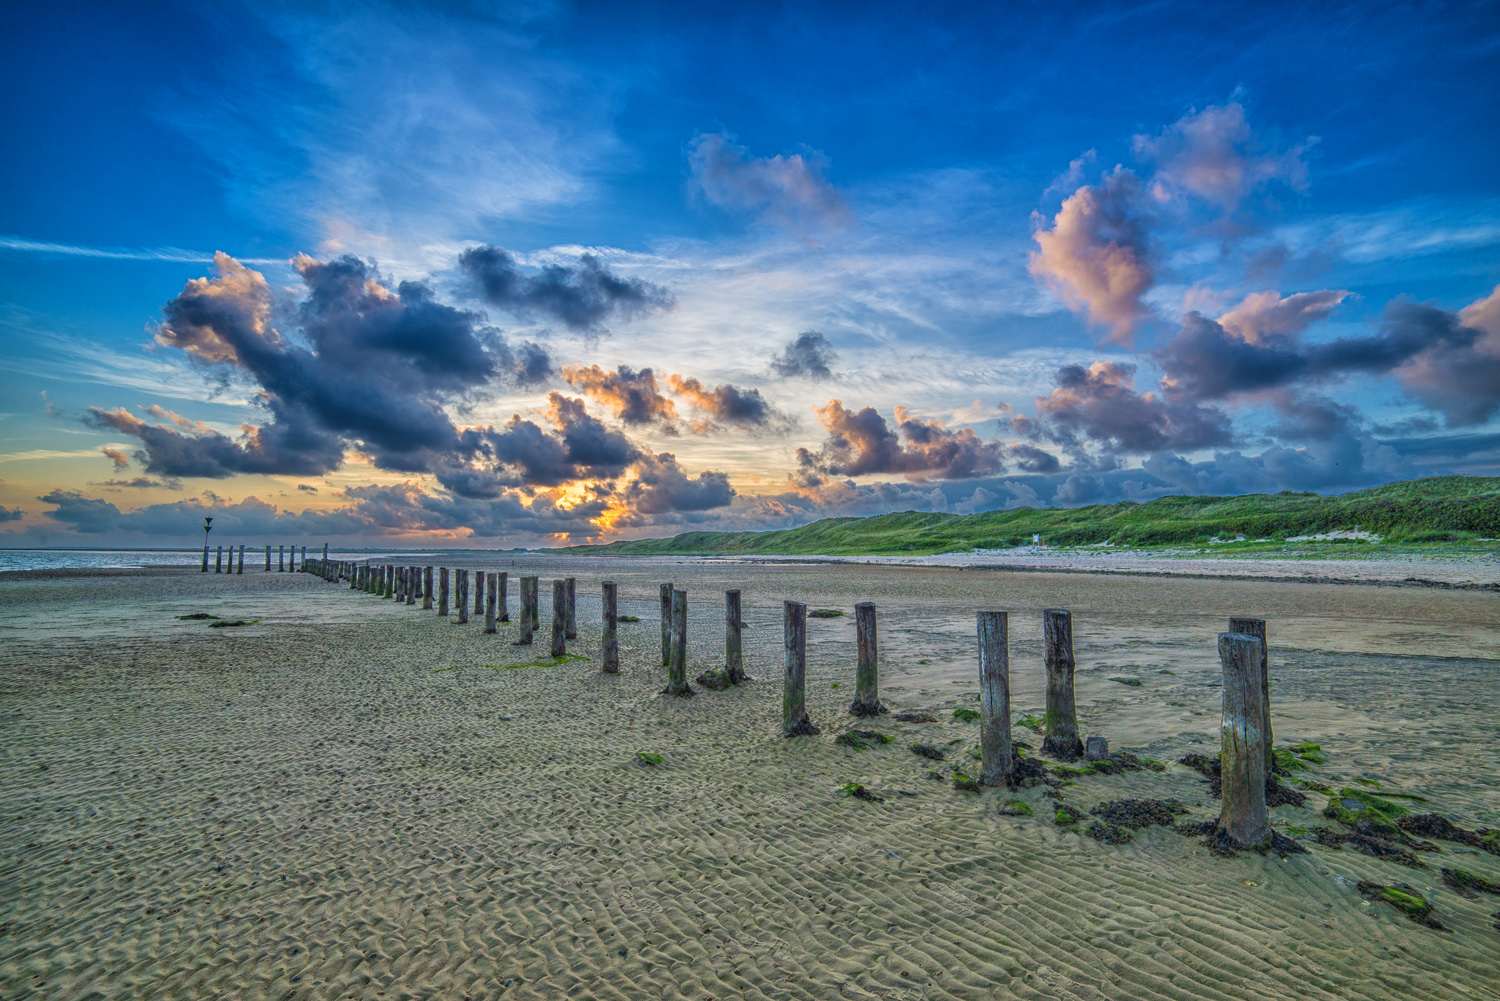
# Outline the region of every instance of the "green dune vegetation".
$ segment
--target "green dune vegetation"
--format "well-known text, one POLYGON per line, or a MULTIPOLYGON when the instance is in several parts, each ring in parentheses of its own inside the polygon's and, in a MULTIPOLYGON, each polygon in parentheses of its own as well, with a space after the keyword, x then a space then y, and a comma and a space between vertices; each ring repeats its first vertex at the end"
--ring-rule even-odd
POLYGON ((1292 549, 1330 553, 1350 552, 1350 547, 1495 550, 1500 533, 1500 477, 1444 476, 1395 483, 1336 496, 1289 492, 1235 496, 1168 496, 1145 503, 1125 502, 1074 508, 1021 508, 968 515, 908 512, 859 518, 831 518, 788 530, 753 532, 692 532, 665 539, 644 539, 573 548, 574 552, 608 555, 691 554, 918 555, 1028 546, 1036 535, 1049 547, 1101 546, 1157 548, 1191 545, 1226 554, 1292 549))

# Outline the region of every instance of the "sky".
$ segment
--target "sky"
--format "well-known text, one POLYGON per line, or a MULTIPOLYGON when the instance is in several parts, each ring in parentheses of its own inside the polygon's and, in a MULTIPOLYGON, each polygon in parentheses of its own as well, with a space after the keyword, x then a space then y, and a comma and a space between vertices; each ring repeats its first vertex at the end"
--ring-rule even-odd
POLYGON ((231 3, 10 5, 0 19, 0 546, 196 546, 209 516, 217 543, 505 548, 561 545, 697 531, 782 529, 824 518, 911 510, 955 513, 1291 490, 1336 493, 1420 476, 1500 472, 1500 4, 1111 4, 231 3))

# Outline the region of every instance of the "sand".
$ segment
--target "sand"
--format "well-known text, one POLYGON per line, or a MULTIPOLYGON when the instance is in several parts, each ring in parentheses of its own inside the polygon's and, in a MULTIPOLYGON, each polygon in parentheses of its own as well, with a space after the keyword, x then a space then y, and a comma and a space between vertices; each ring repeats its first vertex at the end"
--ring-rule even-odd
MULTIPOLYGON (((1010 610, 1015 717, 1041 708, 1040 609, 1073 609, 1082 728, 1162 762, 1217 746, 1216 633, 1232 613, 1269 619, 1278 743, 1319 742, 1329 759, 1314 777, 1337 787, 1361 777, 1431 799, 1428 806, 1467 827, 1499 827, 1500 598, 1485 591, 831 564, 541 557, 499 560, 487 569, 579 577, 580 659, 556 666, 496 669, 543 659, 545 643, 518 649, 512 623, 497 636, 299 574, 48 574, 0 578, 0 818, 0 998, 1146 998, 1500 998, 1500 896, 1467 899, 1440 883, 1442 864, 1500 879, 1500 858, 1445 842, 1424 871, 1314 844, 1307 855, 1212 857, 1199 840, 1154 827, 1115 847, 1055 828, 1041 788, 1020 791, 1034 816, 1001 816, 1005 791, 957 792, 906 746, 923 740, 962 762, 978 731, 950 714, 975 702, 974 609, 1010 610), (858 599, 880 606, 883 700, 894 710, 932 710, 940 723, 859 722, 842 713, 853 695, 853 616, 809 623, 808 705, 821 737, 780 738, 780 600, 851 610, 858 599), (690 674, 722 660, 722 589, 745 590, 747 670, 763 682, 683 700, 663 697, 655 585, 669 579, 690 590, 690 674), (622 674, 598 673, 598 580, 619 580, 622 612, 643 620, 621 627, 622 674), (1451 933, 1424 928, 1355 892, 1359 879, 1416 885, 1451 933), (872 725, 898 741, 860 753, 834 744, 838 732, 872 725), (259 623, 227 630, 175 618, 198 610, 259 623), (837 792, 859 782, 885 802, 862 802, 837 792), (661 766, 640 765, 638 750, 663 755, 661 766)), ((1078 810, 1127 796, 1177 797, 1196 821, 1218 812, 1197 773, 1172 763, 1165 772, 1088 777, 1060 792, 1078 810)), ((1281 831, 1319 824, 1323 797, 1310 793, 1306 807, 1273 810, 1281 831)))

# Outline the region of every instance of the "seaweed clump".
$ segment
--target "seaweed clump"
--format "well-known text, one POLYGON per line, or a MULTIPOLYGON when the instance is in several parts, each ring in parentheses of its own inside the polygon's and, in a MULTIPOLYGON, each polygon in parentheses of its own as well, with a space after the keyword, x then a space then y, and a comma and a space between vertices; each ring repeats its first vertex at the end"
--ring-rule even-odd
POLYGON ((1477 899, 1481 892, 1500 895, 1500 883, 1457 868, 1442 867, 1441 872, 1443 882, 1460 894, 1471 899, 1477 899))
POLYGON ((1086 835, 1102 843, 1110 845, 1120 845, 1129 843, 1134 836, 1131 830, 1112 824, 1094 821, 1083 831, 1086 835))
POLYGON ((926 758, 937 761, 945 761, 946 757, 945 753, 932 745, 923 743, 913 743, 909 746, 913 753, 926 758))
POLYGON ((846 732, 835 738, 835 743, 859 751, 894 742, 895 738, 874 730, 862 730, 854 729, 846 732))
POLYGON ((731 687, 732 682, 727 672, 721 669, 712 669, 702 673, 695 678, 696 682, 707 690, 716 691, 723 691, 731 687))
MULTIPOLYGON (((1210 756, 1194 753, 1190 753, 1179 759, 1178 763, 1188 766, 1203 775, 1209 786, 1209 794, 1216 799, 1222 796, 1221 764, 1219 755, 1210 756)), ((1295 806, 1303 806, 1306 800, 1305 793, 1279 782, 1274 773, 1266 775, 1266 803, 1268 808, 1288 805, 1295 806)))
POLYGON ((1354 847, 1357 851, 1372 857, 1384 859, 1413 869, 1428 869, 1427 865, 1410 850, 1380 836, 1376 830, 1368 827, 1346 831, 1336 831, 1327 827, 1319 827, 1312 830, 1316 842, 1321 846, 1340 849, 1346 844, 1354 847))
POLYGON ((883 797, 871 792, 862 784, 850 782, 840 787, 838 791, 846 796, 870 802, 883 803, 883 797))
POLYGON ((642 751, 638 751, 636 757, 638 763, 644 766, 654 766, 663 764, 665 760, 663 756, 654 752, 642 751))
POLYGON ((981 719, 981 715, 978 711, 966 708, 955 709, 952 715, 953 719, 963 722, 975 722, 981 719))
POLYGON ((177 616, 178 620, 216 620, 221 617, 204 612, 198 612, 189 614, 177 616))
POLYGON ((1010 816, 1032 816, 1034 812, 1031 806, 1023 800, 1016 798, 1010 798, 999 806, 998 811, 1001 815, 1010 816))
POLYGON ((977 793, 981 791, 979 783, 974 779, 960 771, 955 771, 953 778, 953 786, 955 790, 977 793))
POLYGON ((911 723, 929 723, 938 721, 938 717, 930 713, 914 712, 904 712, 895 714, 892 718, 897 721, 911 723))
POLYGON ((1475 832, 1459 827, 1440 815, 1434 813, 1401 816, 1395 820, 1396 827, 1404 833, 1425 838, 1435 838, 1478 848, 1495 855, 1500 855, 1500 832, 1481 831, 1475 832))
POLYGON ((1133 799, 1124 799, 1100 804, 1088 812, 1106 823, 1137 830, 1156 825, 1172 827, 1176 824, 1176 815, 1187 812, 1187 808, 1175 800, 1133 799))
POLYGON ((1155 760, 1142 758, 1128 751, 1118 750, 1106 756, 1086 762, 1079 766, 1057 765, 1053 769, 1056 774, 1069 777, 1099 774, 1106 775, 1115 775, 1145 770, 1156 771, 1165 771, 1165 765, 1155 760))
POLYGON ((807 613, 807 618, 822 619, 827 619, 843 617, 845 613, 842 610, 821 608, 812 610, 807 613))
POLYGON ((1204 836, 1203 845, 1209 849, 1211 855, 1227 858, 1235 858, 1240 851, 1255 851, 1261 854, 1275 853, 1282 856, 1308 853, 1308 849, 1297 841, 1273 829, 1268 843, 1258 846, 1247 845, 1237 840, 1219 825, 1219 821, 1215 819, 1196 823, 1177 825, 1174 829, 1176 833, 1186 836, 1204 836))
POLYGON ((1068 805, 1059 805, 1053 819, 1055 825, 1061 827, 1074 827, 1084 819, 1084 815, 1068 805))
POLYGON ((1405 914, 1409 920, 1427 927, 1442 931, 1450 931, 1432 915, 1434 908, 1416 889, 1405 883, 1400 883, 1389 886, 1362 879, 1357 885, 1358 892, 1369 902, 1384 902, 1405 914))

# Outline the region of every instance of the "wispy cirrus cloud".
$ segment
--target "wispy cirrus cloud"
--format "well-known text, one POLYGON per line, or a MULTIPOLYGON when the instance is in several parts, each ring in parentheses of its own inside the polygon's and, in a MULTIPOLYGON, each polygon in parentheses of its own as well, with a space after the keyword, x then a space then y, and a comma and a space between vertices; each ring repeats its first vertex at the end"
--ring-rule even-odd
MULTIPOLYGON (((208 264, 213 262, 216 253, 172 247, 102 247, 42 241, 16 236, 0 236, 0 251, 31 254, 67 256, 100 259, 208 264)), ((287 263, 284 259, 266 258, 242 258, 245 264, 274 265, 287 263)))

